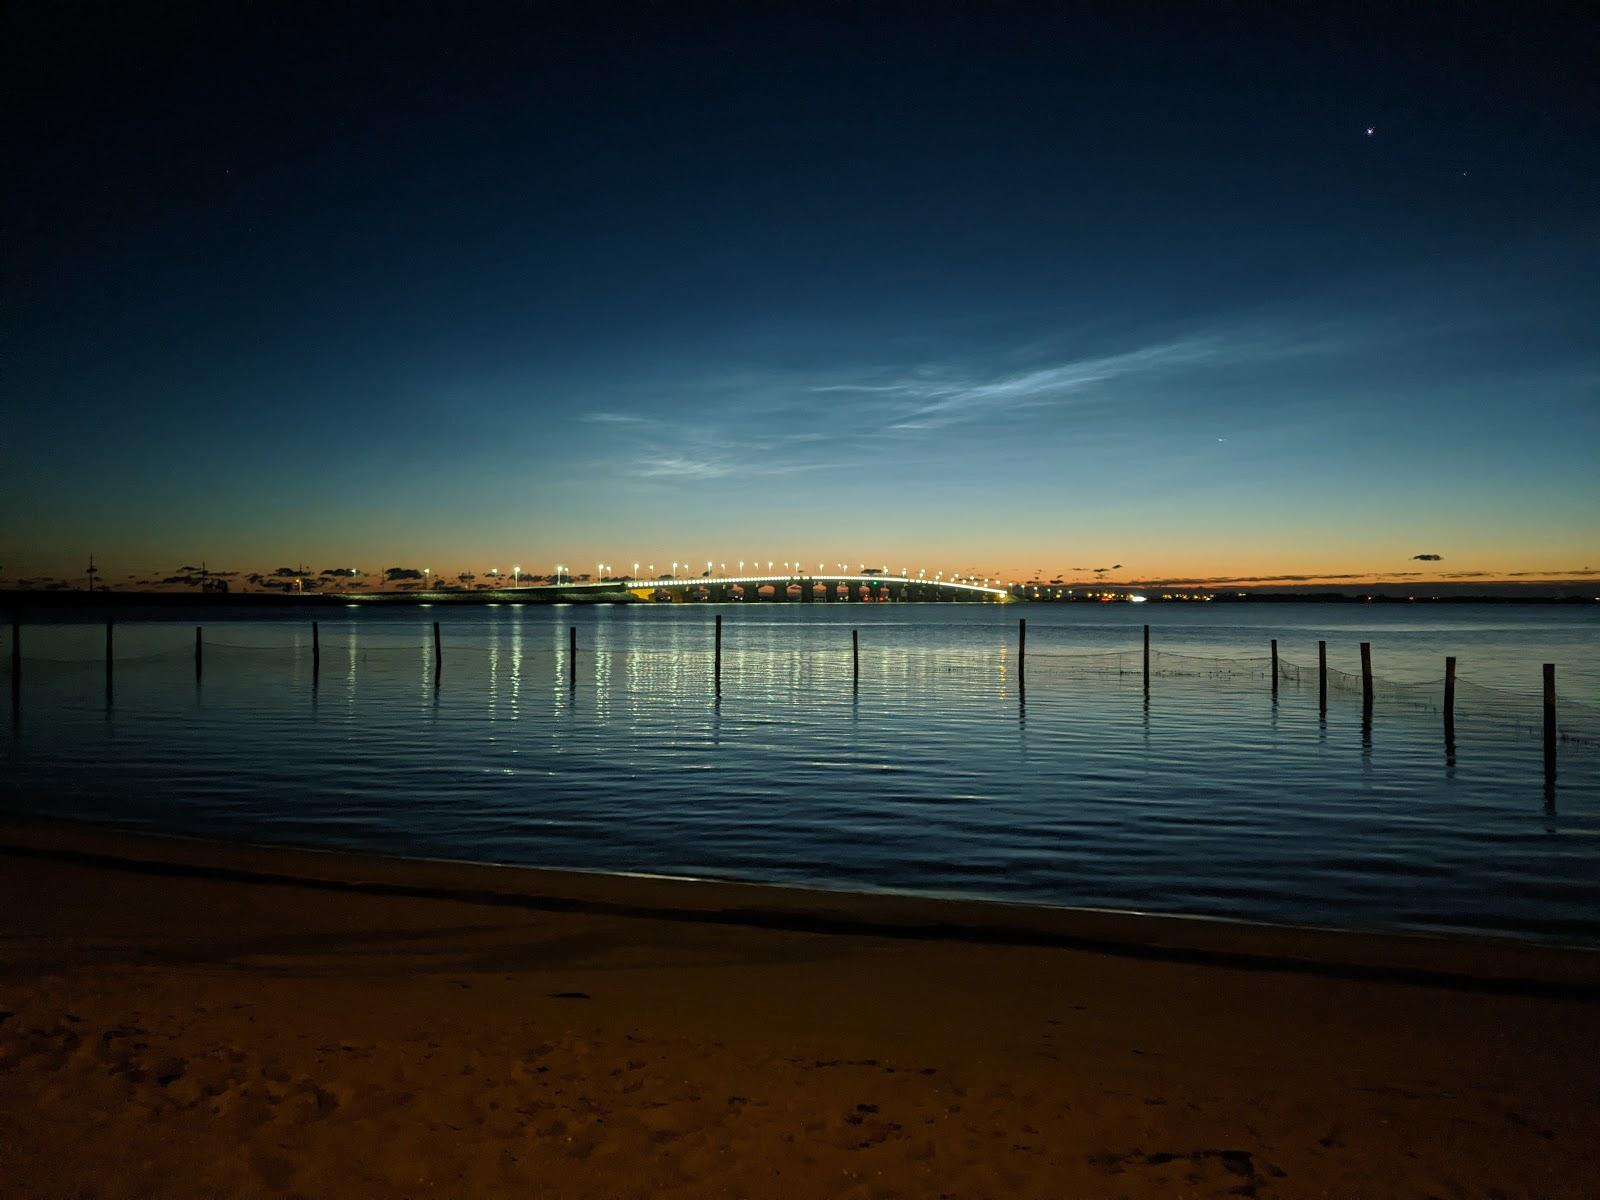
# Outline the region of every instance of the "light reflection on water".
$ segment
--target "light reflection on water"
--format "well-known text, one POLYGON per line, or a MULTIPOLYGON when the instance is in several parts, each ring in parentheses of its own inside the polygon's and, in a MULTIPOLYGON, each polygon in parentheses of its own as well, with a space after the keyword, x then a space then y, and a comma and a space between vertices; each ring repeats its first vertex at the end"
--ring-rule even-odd
POLYGON ((114 702, 101 687, 103 631, 93 626, 27 627, 24 701, 3 734, 8 803, 27 809, 214 835, 505 862, 914 891, 1360 927, 1472 930, 1600 944, 1600 753, 1564 750, 1557 793, 1545 794, 1538 738, 1465 711, 1450 761, 1437 714, 1381 703, 1364 737, 1359 698, 1337 691, 1322 722, 1314 687, 1249 674, 1157 675, 1146 701, 1138 675, 1108 673, 1073 655, 1136 649, 1146 619, 1159 653, 1260 658, 1274 636, 1286 661, 1314 665, 1316 639, 1327 638, 1331 665, 1354 671, 1358 642, 1372 641, 1379 674, 1400 680, 1436 681, 1446 652, 1459 655, 1463 677, 1525 696, 1535 724, 1539 662, 1556 661, 1564 695, 1600 696, 1600 627, 1586 608, 1283 606, 791 606, 542 607, 320 612, 321 667, 314 674, 307 614, 209 622, 203 682, 193 678, 193 618, 120 624, 114 702), (714 692, 711 621, 725 614, 721 695, 714 692), (1015 620, 1029 618, 1026 692, 1018 687, 1015 620), (860 684, 852 685, 849 630, 862 629, 860 684), (444 628, 444 671, 435 678, 430 622, 444 628), (570 686, 568 626, 580 627, 576 687, 570 686))

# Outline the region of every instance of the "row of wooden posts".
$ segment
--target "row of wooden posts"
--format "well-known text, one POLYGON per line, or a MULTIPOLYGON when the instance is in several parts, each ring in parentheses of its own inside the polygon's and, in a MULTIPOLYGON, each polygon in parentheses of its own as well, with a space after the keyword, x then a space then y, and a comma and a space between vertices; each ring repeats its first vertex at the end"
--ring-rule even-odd
MULTIPOLYGON (((1543 664, 1543 737, 1546 782, 1555 779, 1557 731, 1556 719, 1555 664, 1543 664)), ((1442 711, 1447 749, 1453 754, 1455 725, 1456 656, 1446 656, 1442 711)), ((1370 730, 1374 695, 1370 642, 1360 642, 1364 729, 1370 730)), ((11 645, 11 686, 14 711, 19 698, 21 678, 21 618, 13 615, 11 645)), ((1318 640, 1318 691, 1319 715, 1326 717, 1328 682, 1325 640, 1318 640)), ((105 683, 108 700, 112 694, 114 658, 114 622, 108 619, 105 626, 105 683)), ((720 697, 722 669, 722 615, 715 615, 713 688, 720 697)), ((1017 677, 1019 689, 1025 689, 1027 623, 1024 617, 1018 623, 1017 677)), ((1143 690, 1147 699, 1150 691, 1150 625, 1143 625, 1142 669, 1143 690)), ((578 630, 574 625, 569 628, 569 686, 577 687, 578 630)), ((439 621, 432 622, 435 688, 442 678, 442 645, 439 621)), ((851 628, 852 686, 858 689, 860 673, 859 630, 851 628)), ((194 661, 196 681, 203 677, 203 627, 195 626, 194 661)), ((1271 639, 1271 692, 1275 699, 1279 689, 1278 639, 1271 639)), ((318 622, 312 621, 313 680, 320 674, 320 638, 318 622)))

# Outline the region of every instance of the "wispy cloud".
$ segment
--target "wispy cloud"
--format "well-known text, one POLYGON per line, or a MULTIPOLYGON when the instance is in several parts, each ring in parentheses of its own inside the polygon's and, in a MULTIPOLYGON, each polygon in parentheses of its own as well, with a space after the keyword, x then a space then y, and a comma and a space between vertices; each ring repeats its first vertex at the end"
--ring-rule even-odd
POLYGON ((1246 420, 1255 432, 1324 420, 1333 395, 1341 403, 1377 403, 1373 371, 1412 369, 1419 344, 1438 335, 1445 317, 1402 309, 1335 317, 1309 307, 1294 312, 1281 307, 1200 326, 1131 330, 1082 329, 990 350, 981 357, 955 350, 946 359, 798 367, 738 365, 675 378, 663 372, 644 380, 620 380, 578 420, 609 432, 603 462, 643 479, 708 480, 740 473, 756 475, 851 469, 876 463, 905 443, 920 465, 970 455, 976 438, 1006 443, 1071 431, 1074 449, 1147 425, 1158 414, 1178 437, 1214 432, 1207 423, 1246 420))
POLYGON ((1088 401, 1095 391, 1121 381, 1192 369, 1229 356, 1222 338, 1185 336, 1110 354, 1091 355, 1018 371, 983 373, 942 364, 920 364, 866 373, 854 381, 837 369, 820 377, 776 371, 664 385, 663 391, 680 402, 644 413, 604 407, 585 412, 578 419, 586 424, 611 428, 622 443, 605 457, 608 463, 624 462, 626 472, 643 479, 703 481, 736 474, 777 475, 847 468, 869 462, 882 453, 883 439, 951 427, 1030 408, 1088 401), (681 402, 692 396, 694 409, 681 402))
POLYGON ((905 429, 932 428, 986 416, 1000 411, 1063 403, 1100 385, 1132 376, 1148 376, 1194 367, 1218 359, 1224 348, 1215 338, 1185 338, 1109 355, 1096 356, 989 379, 971 379, 949 383, 906 381, 886 386, 884 390, 910 398, 900 419, 889 427, 905 429))
POLYGON ((647 478, 702 480, 720 478, 733 474, 736 469, 730 462, 694 458, 683 455, 663 455, 640 458, 632 464, 632 473, 647 478))
POLYGON ((1564 580, 1585 579, 1600 576, 1600 568, 1586 567, 1581 568, 1510 571, 1471 570, 1446 572, 1440 577, 1446 579, 1511 579, 1559 582, 1564 580))
POLYGON ((914 392, 918 390, 917 385, 902 383, 878 384, 854 383, 812 385, 807 390, 813 393, 899 393, 914 392))
POLYGON ((636 459, 629 468, 632 474, 646 479, 710 480, 736 475, 764 476, 787 475, 832 469, 836 464, 824 461, 791 461, 767 459, 751 460, 739 458, 698 458, 686 455, 665 455, 636 459))
MULTIPOLYGON (((970 363, 928 362, 861 372, 860 377, 816 380, 806 390, 812 397, 851 396, 854 408, 877 414, 880 435, 913 435, 973 422, 996 421, 1016 412, 1054 408, 1079 412, 1113 408, 1135 398, 1141 403, 1181 403, 1191 410, 1209 395, 1231 394, 1223 403, 1236 404, 1237 384, 1248 381, 1257 396, 1273 395, 1274 411, 1281 414, 1289 401, 1274 384, 1289 366, 1299 368, 1302 383, 1293 394, 1308 397, 1320 389, 1303 385, 1306 378, 1323 381, 1384 366, 1412 370, 1421 346, 1460 335, 1478 320, 1476 313, 1441 313, 1396 303, 1386 309, 1334 316, 1307 306, 1249 313, 1199 328, 1161 330, 1108 345, 1103 334, 1071 334, 1054 341, 1037 338, 1025 347, 1026 365, 983 369, 970 363)), ((1449 357, 1434 361, 1438 371, 1449 372, 1449 357)))
POLYGON ((903 371, 879 370, 858 381, 829 380, 807 387, 809 395, 855 394, 858 409, 876 415, 871 432, 891 436, 922 433, 973 422, 997 420, 1015 412, 1048 408, 1083 409, 1125 400, 1132 387, 1205 381, 1207 372, 1338 350, 1342 339, 1331 330, 1300 331, 1294 337, 1249 325, 1229 330, 1168 336, 1126 349, 1067 357, 1018 369, 981 371, 944 364, 925 364, 903 371))

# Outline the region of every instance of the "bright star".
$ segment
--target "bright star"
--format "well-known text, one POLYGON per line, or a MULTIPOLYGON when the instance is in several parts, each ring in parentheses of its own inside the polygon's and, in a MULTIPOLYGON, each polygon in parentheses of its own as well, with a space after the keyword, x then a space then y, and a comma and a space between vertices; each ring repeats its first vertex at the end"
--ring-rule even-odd
POLYGON ((1365 132, 1366 136, 1370 137, 1375 134, 1375 127, 1366 127, 1365 132))

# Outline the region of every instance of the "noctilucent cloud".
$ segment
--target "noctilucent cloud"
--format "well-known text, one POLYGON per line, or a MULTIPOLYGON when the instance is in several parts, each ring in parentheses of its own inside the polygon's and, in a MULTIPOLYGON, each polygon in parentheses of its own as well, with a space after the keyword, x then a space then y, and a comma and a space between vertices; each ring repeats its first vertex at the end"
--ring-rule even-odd
POLYGON ((684 5, 501 6, 469 11, 117 10, 13 13, 5 53, 15 116, 4 150, 2 585, 25 575, 76 574, 93 551, 111 579, 196 562, 250 571, 290 563, 547 571, 557 562, 860 561, 1024 577, 1116 561, 1127 578, 1573 576, 1600 569, 1600 154, 1596 24, 1488 7, 1119 5, 717 6, 684 5))

